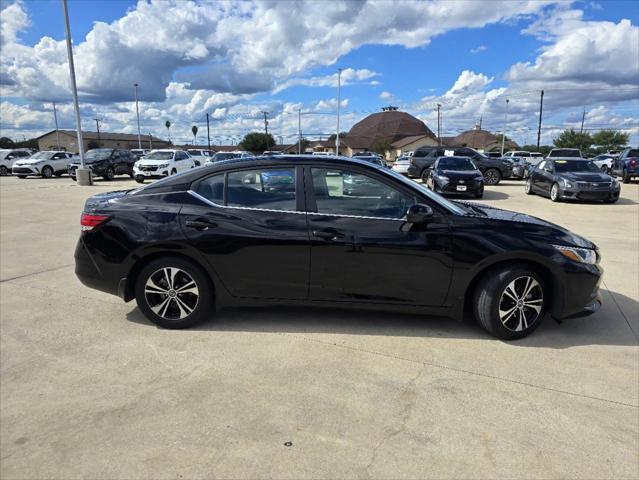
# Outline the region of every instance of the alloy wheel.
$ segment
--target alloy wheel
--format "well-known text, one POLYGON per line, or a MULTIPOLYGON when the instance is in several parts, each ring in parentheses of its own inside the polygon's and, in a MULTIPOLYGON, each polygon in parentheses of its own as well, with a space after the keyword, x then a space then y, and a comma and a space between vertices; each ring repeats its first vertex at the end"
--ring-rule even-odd
POLYGON ((2 165, 1 167, 0 165, 0 175, 2 176, 6 176, 8 174, 8 170, 6 166, 2 165))
POLYGON ((515 279, 508 284, 502 293, 499 304, 499 315, 502 325, 507 329, 514 332, 520 332, 529 328, 540 318, 543 306, 543 290, 539 282, 534 278, 530 276, 522 276, 515 279))
POLYGON ((51 178, 53 175, 53 170, 50 168, 52 167, 45 166, 42 171, 42 176, 45 178, 51 178))
POLYGON ((552 201, 557 201, 559 196, 559 188, 557 184, 553 184, 550 195, 552 201))
POLYGON ((174 267, 166 267, 157 270, 149 276, 144 288, 145 299, 149 307, 155 314, 164 319, 169 320, 181 320, 187 317, 196 309, 199 299, 199 290, 197 284, 191 275, 182 269, 174 267))
POLYGON ((485 179, 485 183, 488 185, 495 185, 500 182, 499 181, 500 179, 498 171, 493 169, 488 169, 484 174, 485 179))

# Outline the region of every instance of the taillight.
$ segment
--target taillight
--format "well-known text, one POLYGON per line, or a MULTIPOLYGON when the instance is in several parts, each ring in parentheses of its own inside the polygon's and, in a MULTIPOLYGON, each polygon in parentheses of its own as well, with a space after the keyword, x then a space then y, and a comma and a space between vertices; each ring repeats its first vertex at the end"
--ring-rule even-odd
POLYGON ((81 218, 81 227, 82 231, 89 231, 106 221, 110 217, 107 215, 102 215, 82 213, 81 218))
POLYGON ((630 161, 630 165, 633 169, 634 168, 637 166, 637 159, 633 159, 630 161))

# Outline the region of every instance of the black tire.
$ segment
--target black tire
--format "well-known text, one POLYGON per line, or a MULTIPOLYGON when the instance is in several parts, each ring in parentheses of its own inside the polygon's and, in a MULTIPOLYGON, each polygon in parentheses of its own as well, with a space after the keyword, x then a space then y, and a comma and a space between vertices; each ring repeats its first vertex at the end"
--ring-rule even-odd
POLYGON ((476 199, 479 199, 483 198, 483 191, 479 192, 478 192, 474 194, 474 198, 476 199))
POLYGON ((178 173, 177 172, 175 168, 171 170, 170 175, 174 175, 178 173))
POLYGON ((25 179, 28 177, 25 175, 18 175, 18 178, 21 179, 25 179))
POLYGON ((61 177, 62 176, 64 172, 62 171, 58 172, 56 172, 53 174, 57 177, 61 177))
POLYGON ((75 182, 76 180, 77 182, 77 180, 76 176, 71 176, 70 178, 75 182))
POLYGON ((626 169, 624 169, 622 173, 622 180, 624 184, 628 184, 631 182, 631 178, 626 169))
POLYGON ((52 178, 53 174, 53 170, 50 166, 46 166, 42 169, 41 174, 42 178, 52 178))
POLYGON ((602 173, 607 174, 611 173, 610 172, 610 170, 606 165, 602 165, 601 168, 602 173))
POLYGON ((496 169, 492 168, 487 170, 483 173, 484 179, 484 181, 486 185, 495 185, 499 184, 502 179, 502 176, 500 171, 496 169))
POLYGON ((0 176, 4 176, 8 175, 8 170, 6 166, 2 165, 0 165, 0 176))
POLYGON ((137 177, 136 179, 135 177, 135 181, 138 183, 143 184, 144 182, 144 178, 137 177))
POLYGON ((526 181, 524 190, 527 195, 534 195, 534 192, 532 188, 532 181, 529 177, 526 181))
POLYGON ((559 202, 562 200, 561 199, 559 195, 559 185, 556 183, 554 183, 551 188, 550 193, 550 197, 551 201, 555 202, 559 202))
POLYGON ((113 180, 115 176, 115 173, 113 169, 114 168, 108 167, 103 176, 103 179, 109 181, 113 180))
MULTIPOLYGON (((484 274, 477 286, 474 297, 474 316, 484 329, 501 340, 513 340, 525 337, 534 331, 542 322, 546 312, 547 297, 544 292, 550 292, 550 288, 546 288, 543 278, 535 269, 523 264, 510 264, 490 270, 484 274), (523 294, 527 285, 527 278, 532 278, 537 284, 532 287, 528 296, 530 305, 541 305, 539 312, 531 306, 524 306, 520 309, 517 304, 506 291, 514 283, 516 294, 523 294), (502 307, 505 314, 503 323, 499 312, 502 307), (537 294, 541 294, 541 302, 534 299, 537 294), (514 317, 507 314, 512 307, 514 311, 514 317), (525 322, 520 319, 523 311, 525 322)), ((535 285, 532 281, 530 285, 535 285)))
POLYGON ((167 256, 152 261, 143 268, 138 275, 135 284, 136 301, 139 308, 149 320, 161 327, 171 329, 187 328, 209 318, 213 310, 214 301, 213 288, 209 278, 201 267, 188 260, 176 257, 167 256), (145 287, 150 278, 154 278, 154 283, 163 288, 167 288, 166 279, 168 278, 162 270, 166 268, 171 268, 181 270, 174 277, 175 282, 174 289, 168 289, 168 294, 145 293, 145 287), (182 281, 181 287, 189 285, 187 276, 193 281, 198 291, 197 295, 193 293, 185 292, 182 297, 175 293, 179 289, 175 285, 182 281), (182 298, 185 308, 193 308, 187 316, 182 317, 181 314, 186 311, 177 303, 176 297, 182 298), (164 316, 159 315, 151 309, 159 306, 159 313, 163 313, 164 316), (179 314, 181 318, 169 318, 179 314), (148 302, 157 302, 153 306, 148 302), (162 302, 166 302, 166 306, 162 306, 162 302), (169 294, 173 296, 169 300, 169 294), (195 301, 192 295, 196 295, 195 301))
POLYGON ((423 184, 426 185, 429 177, 430 177, 430 169, 426 168, 421 172, 420 177, 421 179, 423 184))

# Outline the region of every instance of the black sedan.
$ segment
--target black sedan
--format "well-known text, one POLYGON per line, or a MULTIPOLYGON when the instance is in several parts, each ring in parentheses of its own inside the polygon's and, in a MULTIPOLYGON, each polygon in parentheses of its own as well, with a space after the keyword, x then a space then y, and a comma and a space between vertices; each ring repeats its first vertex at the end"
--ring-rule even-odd
POLYGON ((530 195, 537 193, 549 197, 554 202, 565 200, 603 201, 610 204, 618 201, 620 193, 620 184, 616 179, 602 172, 592 161, 581 159, 546 159, 538 164, 530 173, 525 185, 525 192, 530 195))
POLYGON ((87 286, 119 296, 126 302, 135 299, 140 310, 152 321, 165 328, 184 328, 214 316, 214 311, 227 306, 303 305, 360 308, 449 316, 459 320, 472 313, 484 328, 501 339, 520 339, 535 330, 548 312, 557 319, 594 313, 601 305, 599 289, 602 273, 597 246, 563 228, 531 216, 483 206, 450 201, 389 169, 346 158, 283 155, 226 161, 172 176, 135 190, 104 193, 88 198, 81 217, 82 232, 75 251, 76 275, 87 286), (364 195, 344 193, 345 176, 366 178, 369 185, 377 185, 376 192, 369 187, 364 195), (263 182, 271 173, 293 180, 289 182, 263 182))
MULTIPOLYGON (((101 148, 86 151, 84 155, 85 166, 91 170, 94 177, 100 176, 107 180, 113 180, 116 175, 127 175, 134 178, 133 169, 136 158, 130 151, 121 149, 101 148)), ((79 157, 74 157, 74 159, 70 162, 68 172, 72 179, 76 181, 76 171, 80 166, 80 161, 79 157)))
POLYGON ((441 194, 470 195, 476 198, 482 198, 484 190, 484 179, 481 172, 469 157, 440 157, 434 164, 430 174, 427 180, 427 186, 432 190, 441 194))

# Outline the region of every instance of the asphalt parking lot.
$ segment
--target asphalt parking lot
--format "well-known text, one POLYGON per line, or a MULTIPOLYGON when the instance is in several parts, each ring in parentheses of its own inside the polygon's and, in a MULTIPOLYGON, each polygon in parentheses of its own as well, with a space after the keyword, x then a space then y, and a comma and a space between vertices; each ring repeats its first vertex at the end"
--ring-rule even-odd
POLYGON ((639 184, 622 185, 622 198, 616 205, 551 203, 549 199, 524 195, 522 182, 510 181, 488 188, 483 203, 529 213, 560 224, 598 243, 603 257, 605 306, 593 316, 557 324, 549 317, 531 337, 512 343, 497 341, 471 322, 403 315, 297 309, 227 310, 197 328, 184 331, 160 330, 148 322, 132 303, 83 287, 73 274, 73 250, 79 234, 79 217, 85 198, 97 192, 137 186, 132 180, 98 181, 95 187, 80 187, 66 177, 47 180, 4 177, 0 179, 0 474, 1 478, 397 478, 638 478, 639 470, 639 184))

